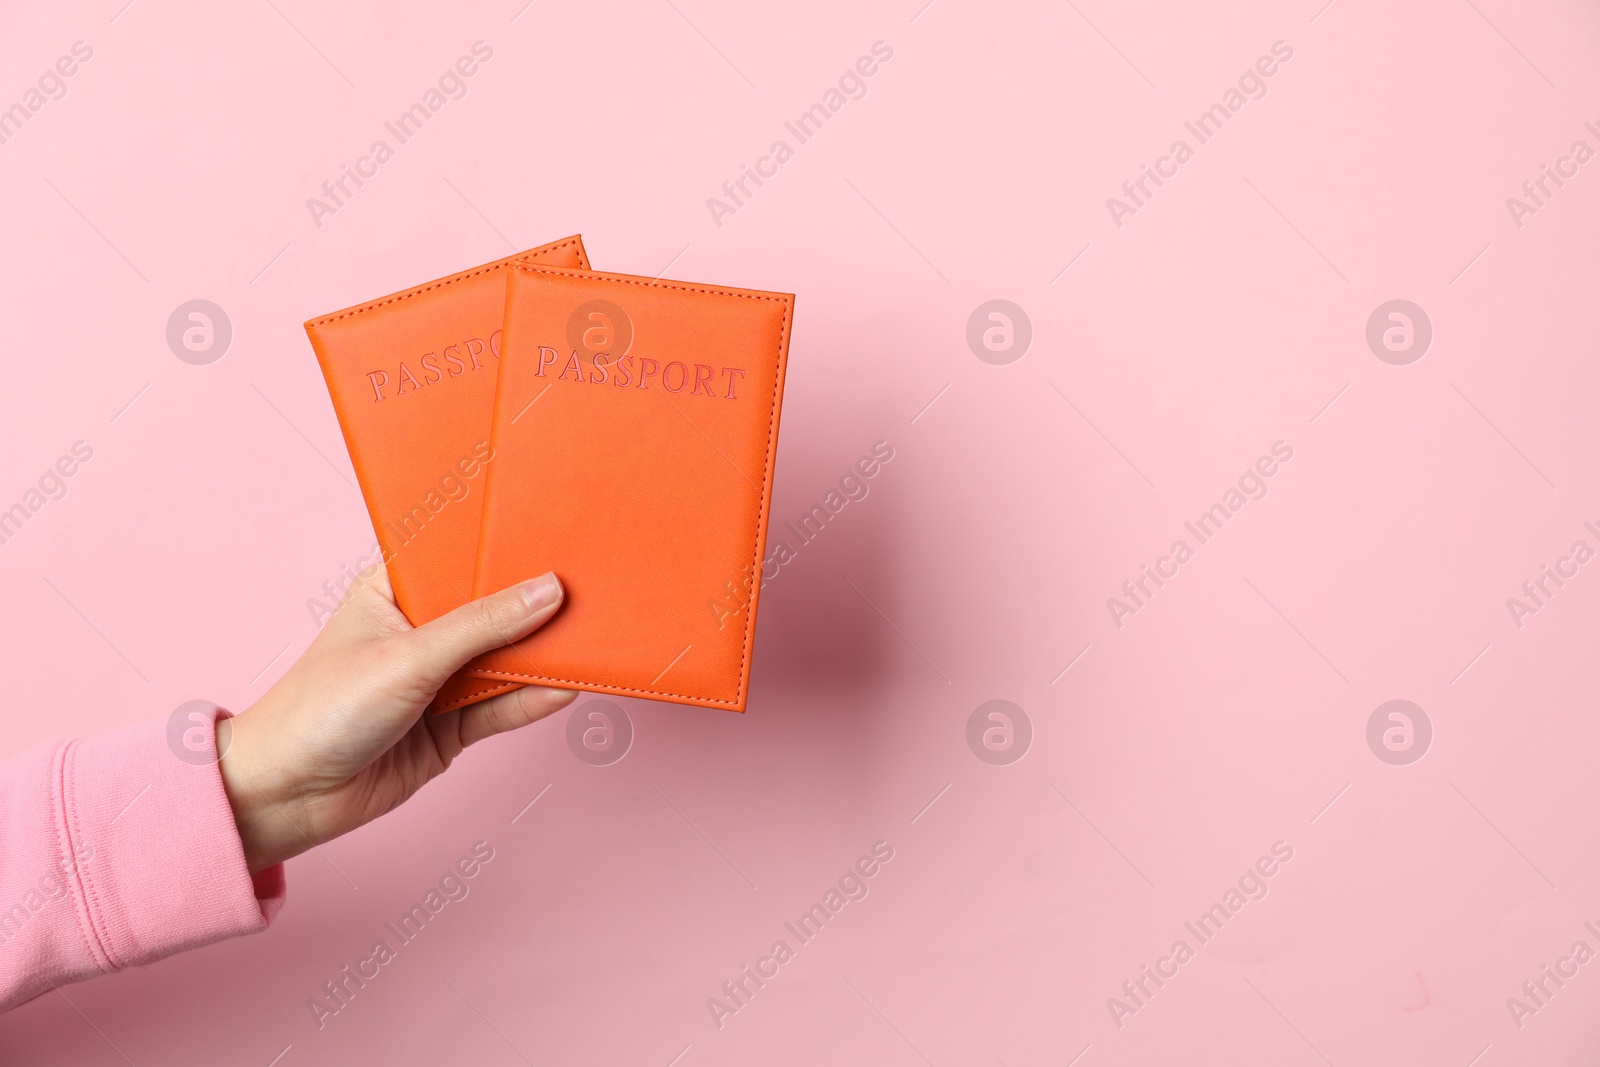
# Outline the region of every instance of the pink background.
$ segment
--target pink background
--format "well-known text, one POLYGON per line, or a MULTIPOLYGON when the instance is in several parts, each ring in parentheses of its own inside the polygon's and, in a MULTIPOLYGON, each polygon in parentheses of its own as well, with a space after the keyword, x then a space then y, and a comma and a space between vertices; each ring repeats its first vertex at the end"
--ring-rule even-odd
POLYGON ((163 715, 192 697, 246 708, 315 635, 307 601, 373 540, 302 320, 576 231, 599 268, 798 293, 774 519, 797 518, 879 439, 897 456, 764 593, 748 715, 623 700, 637 737, 623 761, 592 768, 567 748, 565 716, 478 748, 393 817, 290 863, 290 904, 269 933, 76 987, 0 1019, 5 1063, 946 1064, 1579 1064, 1600 1052, 1600 963, 1590 962, 1519 1028, 1505 1003, 1600 921, 1595 652, 1600 566, 1588 564, 1519 629, 1505 602, 1600 520, 1594 278, 1600 162, 1590 162, 1519 229, 1505 202, 1600 120, 1600 13, 1578 0, 1014 5, 937 1, 748 5, 716 0, 410 5, 102 0, 0 9, 0 107, 81 39, 95 55, 0 151, 4 381, 0 396, 0 507, 12 504, 80 438, 95 456, 0 552, 7 698, 1 750, 163 715), (319 1031, 306 1004, 480 839, 496 857, 413 944, 319 1031), (720 1030, 705 1004, 880 839, 895 859, 720 1030), (305 203, 480 39, 494 57, 340 212, 315 226, 305 203), (1280 439, 1294 459, 1120 629, 1105 604, 1280 439), (736 214, 716 225, 705 203, 881 39, 894 58, 736 214), (1294 57, 1120 229, 1105 202, 1281 39, 1294 57), (1295 850, 1268 887, 1120 1028, 1106 1005, 1279 840, 1295 850), (1393 298, 1417 302, 1433 323, 1432 348, 1407 367, 1380 362, 1364 341, 1368 315, 1393 298), (193 367, 167 349, 168 314, 195 297, 222 305, 235 332, 223 359, 193 367), (995 297, 1024 307, 1035 337, 1020 361, 991 366, 967 348, 967 317, 995 297), (1024 708, 1035 736, 1021 761, 992 767, 967 747, 968 716, 991 698, 1024 708), (1423 707, 1435 734, 1421 761, 1390 766, 1367 746, 1368 716, 1396 697, 1423 707))

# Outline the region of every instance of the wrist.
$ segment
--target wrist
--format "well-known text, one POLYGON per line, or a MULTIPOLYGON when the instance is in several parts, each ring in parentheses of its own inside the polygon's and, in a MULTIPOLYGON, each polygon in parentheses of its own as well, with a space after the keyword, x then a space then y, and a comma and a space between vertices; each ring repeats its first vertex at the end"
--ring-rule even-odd
POLYGON ((238 718, 219 717, 215 724, 219 774, 232 811, 248 869, 252 875, 281 862, 310 847, 294 824, 290 814, 292 802, 269 774, 265 774, 250 731, 238 718))

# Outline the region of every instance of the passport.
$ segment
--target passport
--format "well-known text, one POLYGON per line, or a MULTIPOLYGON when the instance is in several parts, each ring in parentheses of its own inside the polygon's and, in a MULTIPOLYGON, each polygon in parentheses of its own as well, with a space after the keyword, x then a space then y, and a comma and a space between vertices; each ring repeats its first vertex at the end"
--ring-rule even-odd
MULTIPOLYGON (((574 236, 308 321, 305 327, 325 379, 398 605, 413 626, 430 621, 471 600, 484 486, 492 459, 490 441, 498 366, 504 350, 505 275, 515 261, 584 269, 590 266, 580 236, 574 236)), ((518 682, 457 675, 435 696, 434 710, 461 707, 517 687, 518 682)))
POLYGON ((484 682, 537 684, 741 711, 745 709, 794 299, 793 295, 566 268, 523 261, 504 269, 504 319, 473 591, 480 596, 552 570, 567 590, 563 608, 534 634, 467 665, 484 682), (740 625, 725 625, 721 602, 730 581, 750 590, 740 625))

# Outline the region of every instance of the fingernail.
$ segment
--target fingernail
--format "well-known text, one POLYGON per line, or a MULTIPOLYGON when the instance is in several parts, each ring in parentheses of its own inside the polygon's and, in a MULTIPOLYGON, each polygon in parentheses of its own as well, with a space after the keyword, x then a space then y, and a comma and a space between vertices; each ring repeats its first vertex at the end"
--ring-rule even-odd
POLYGON ((541 611, 557 603, 562 599, 563 591, 560 581, 553 573, 548 573, 522 583, 521 589, 529 614, 541 611))

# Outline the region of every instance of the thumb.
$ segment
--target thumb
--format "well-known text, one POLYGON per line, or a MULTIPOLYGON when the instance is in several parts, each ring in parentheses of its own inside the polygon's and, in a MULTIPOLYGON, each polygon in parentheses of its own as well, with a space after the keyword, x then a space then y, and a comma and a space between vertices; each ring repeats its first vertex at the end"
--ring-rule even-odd
POLYGON ((409 648, 409 659, 423 679, 436 688, 470 660, 481 654, 517 641, 545 623, 562 604, 565 592, 553 572, 540 576, 471 602, 401 636, 409 648))

